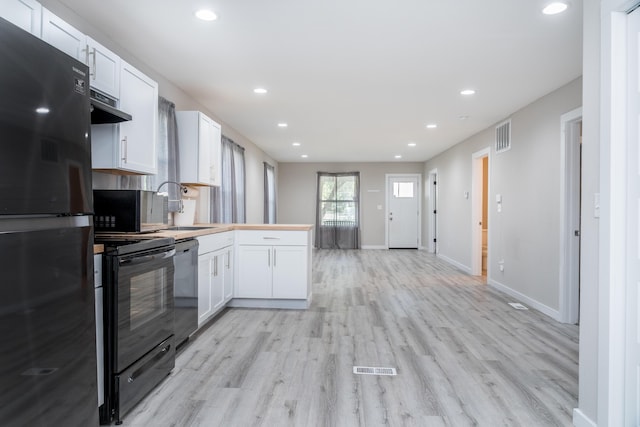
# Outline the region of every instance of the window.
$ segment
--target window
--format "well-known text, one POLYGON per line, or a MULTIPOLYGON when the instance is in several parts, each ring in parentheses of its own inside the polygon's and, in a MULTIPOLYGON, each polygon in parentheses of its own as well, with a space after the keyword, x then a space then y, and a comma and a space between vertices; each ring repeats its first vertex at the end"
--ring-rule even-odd
POLYGON ((414 198, 414 182, 393 182, 393 196, 396 198, 414 198))
POLYGON ((359 172, 343 173, 332 173, 318 172, 317 204, 316 221, 316 248, 359 248, 359 172))
POLYGON ((276 224, 276 197, 275 174, 275 168, 267 163, 265 161, 264 166, 264 223, 269 224, 276 224))

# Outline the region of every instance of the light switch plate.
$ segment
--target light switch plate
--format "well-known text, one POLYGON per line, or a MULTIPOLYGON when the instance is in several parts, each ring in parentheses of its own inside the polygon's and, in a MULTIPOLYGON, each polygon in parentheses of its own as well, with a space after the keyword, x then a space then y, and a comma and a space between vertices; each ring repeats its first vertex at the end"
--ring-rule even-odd
POLYGON ((593 212, 594 218, 600 218, 600 193, 594 193, 594 199, 593 197, 594 203, 594 214, 593 212))

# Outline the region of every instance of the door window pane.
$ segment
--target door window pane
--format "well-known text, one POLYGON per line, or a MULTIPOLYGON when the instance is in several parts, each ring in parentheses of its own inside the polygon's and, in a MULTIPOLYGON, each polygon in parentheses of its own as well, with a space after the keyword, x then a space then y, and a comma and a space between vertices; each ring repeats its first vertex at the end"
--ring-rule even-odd
POLYGON ((414 182, 393 182, 393 196, 397 198, 414 198, 414 182))

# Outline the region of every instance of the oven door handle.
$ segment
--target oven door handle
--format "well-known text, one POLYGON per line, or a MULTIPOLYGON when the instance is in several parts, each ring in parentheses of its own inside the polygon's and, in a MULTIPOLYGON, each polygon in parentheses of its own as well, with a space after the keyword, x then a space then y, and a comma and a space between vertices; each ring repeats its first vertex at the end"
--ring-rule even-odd
POLYGON ((165 259, 173 257, 177 251, 175 249, 171 249, 171 250, 154 254, 149 255, 137 256, 131 258, 125 259, 120 260, 120 264, 137 265, 157 260, 165 259))

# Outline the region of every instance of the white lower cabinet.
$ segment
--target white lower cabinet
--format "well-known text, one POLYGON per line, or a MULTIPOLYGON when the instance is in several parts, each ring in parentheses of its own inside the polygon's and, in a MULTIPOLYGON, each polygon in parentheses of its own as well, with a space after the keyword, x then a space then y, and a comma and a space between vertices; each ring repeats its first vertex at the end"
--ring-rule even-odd
POLYGON ((229 246, 224 249, 223 265, 224 271, 223 279, 224 301, 225 304, 229 302, 233 297, 234 291, 234 262, 233 264, 234 256, 234 250, 233 246, 229 246))
POLYGON ((272 250, 272 246, 259 246, 239 245, 238 250, 238 256, 239 274, 235 297, 240 298, 271 298, 272 269, 270 259, 272 250))
POLYGON ((200 326, 224 307, 233 293, 233 255, 233 232, 226 232, 217 234, 201 236, 197 238, 199 242, 198 271, 198 325, 200 326))
POLYGON ((311 295, 310 288, 311 280, 310 259, 311 255, 310 238, 310 231, 286 231, 238 230, 236 235, 237 249, 237 278, 233 306, 257 306, 291 308, 303 308, 307 306, 311 295), (285 300, 296 300, 301 304, 288 303, 285 300), (273 302, 282 300, 282 304, 273 302))
POLYGON ((307 299, 308 277, 309 267, 307 261, 307 247, 295 246, 273 246, 272 292, 272 298, 295 299, 307 299))
POLYGON ((238 249, 239 276, 236 297, 241 298, 267 298, 290 299, 305 299, 307 295, 307 249, 303 246, 260 246, 240 245, 238 249))

